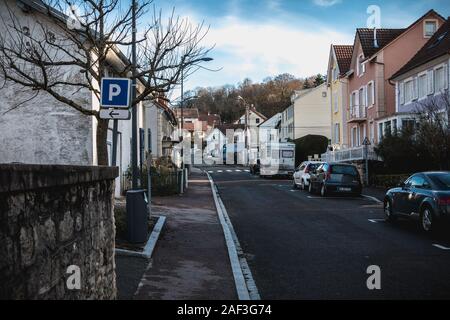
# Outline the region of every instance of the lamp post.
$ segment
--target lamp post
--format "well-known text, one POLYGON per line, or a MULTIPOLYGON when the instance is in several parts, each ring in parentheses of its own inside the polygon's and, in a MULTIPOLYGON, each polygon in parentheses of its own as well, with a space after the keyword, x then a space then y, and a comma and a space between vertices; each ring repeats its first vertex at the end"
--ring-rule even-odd
POLYGON ((245 139, 244 144, 245 142, 245 148, 247 152, 246 160, 246 165, 249 165, 249 158, 250 154, 248 140, 248 135, 249 129, 248 131, 249 125, 249 105, 246 101, 242 96, 238 96, 238 100, 242 101, 244 103, 245 109, 245 139))

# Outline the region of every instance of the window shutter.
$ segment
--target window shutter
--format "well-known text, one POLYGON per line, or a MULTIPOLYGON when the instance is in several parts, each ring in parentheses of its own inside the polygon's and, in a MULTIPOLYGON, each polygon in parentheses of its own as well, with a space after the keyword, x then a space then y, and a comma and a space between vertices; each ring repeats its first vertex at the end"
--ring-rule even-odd
POLYGON ((416 77, 414 77, 413 82, 413 99, 416 100, 419 98, 418 89, 418 78, 416 77))
POLYGON ((373 101, 371 101, 374 106, 375 104, 375 82, 372 82, 371 90, 372 100, 373 101))
POLYGON ((448 65, 444 65, 444 88, 447 89, 448 89, 449 85, 448 80, 449 76, 448 71, 448 65))
POLYGON ((430 95, 434 93, 434 70, 429 70, 428 73, 428 94, 430 95))
POLYGON ((400 104, 403 105, 405 104, 405 86, 404 82, 400 82, 399 85, 399 94, 400 104))
POLYGON ((367 108, 368 104, 368 87, 367 84, 364 88, 365 98, 365 105, 367 108))

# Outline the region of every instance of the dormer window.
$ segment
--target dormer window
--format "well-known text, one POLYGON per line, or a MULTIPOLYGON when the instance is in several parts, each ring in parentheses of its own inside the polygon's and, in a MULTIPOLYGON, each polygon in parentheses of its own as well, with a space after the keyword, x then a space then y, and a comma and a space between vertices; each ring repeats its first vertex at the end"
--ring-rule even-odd
POLYGON ((435 20, 426 20, 424 23, 424 36, 428 38, 433 36, 437 30, 437 23, 439 23, 435 20))

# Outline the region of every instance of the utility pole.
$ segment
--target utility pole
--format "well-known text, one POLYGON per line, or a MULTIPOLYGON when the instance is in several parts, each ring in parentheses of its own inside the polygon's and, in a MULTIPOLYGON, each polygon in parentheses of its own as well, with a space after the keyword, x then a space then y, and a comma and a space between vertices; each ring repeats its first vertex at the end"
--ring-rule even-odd
POLYGON ((137 32, 136 25, 136 0, 132 0, 132 64, 132 81, 131 96, 132 106, 131 104, 132 112, 132 132, 131 155, 132 177, 132 189, 135 190, 138 188, 138 176, 137 151, 138 148, 137 143, 137 107, 135 102, 136 98, 137 82, 135 77, 136 75, 136 66, 137 62, 136 47, 136 36, 137 32))

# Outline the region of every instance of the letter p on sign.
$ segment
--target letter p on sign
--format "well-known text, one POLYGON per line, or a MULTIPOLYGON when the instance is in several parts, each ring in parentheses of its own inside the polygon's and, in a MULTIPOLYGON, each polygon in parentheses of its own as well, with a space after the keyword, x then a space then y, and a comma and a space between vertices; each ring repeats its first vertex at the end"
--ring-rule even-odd
POLYGON ((127 108, 130 106, 131 88, 131 80, 126 78, 103 78, 101 82, 101 99, 100 103, 102 108, 127 108))

